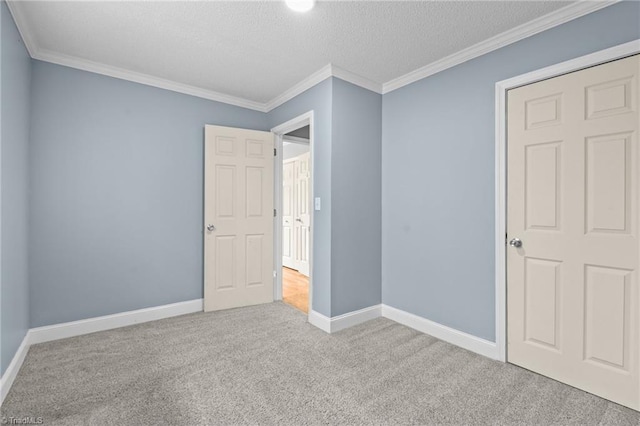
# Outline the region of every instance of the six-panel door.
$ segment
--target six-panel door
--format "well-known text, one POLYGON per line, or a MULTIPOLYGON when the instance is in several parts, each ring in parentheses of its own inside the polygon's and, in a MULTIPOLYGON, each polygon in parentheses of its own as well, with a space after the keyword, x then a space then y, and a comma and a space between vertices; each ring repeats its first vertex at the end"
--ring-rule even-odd
POLYGON ((639 338, 640 329, 638 276, 639 256, 638 221, 639 163, 638 134, 640 118, 638 110, 640 58, 635 56, 511 90, 508 95, 508 239, 522 239, 522 248, 507 247, 508 361, 633 408, 640 409, 639 338))
POLYGON ((273 134, 266 132, 207 125, 205 129, 205 213, 204 273, 205 277, 204 300, 205 311, 217 310, 273 302, 273 181, 273 134))

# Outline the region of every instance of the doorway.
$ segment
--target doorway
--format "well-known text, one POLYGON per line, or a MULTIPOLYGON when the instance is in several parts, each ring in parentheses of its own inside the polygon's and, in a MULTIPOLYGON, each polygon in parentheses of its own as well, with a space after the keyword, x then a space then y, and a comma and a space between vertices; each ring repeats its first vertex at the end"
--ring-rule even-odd
POLYGON ((309 125, 283 135, 282 162, 282 253, 283 301, 305 313, 308 313, 309 275, 309 257, 310 209, 309 188, 310 178, 309 125))
POLYGON ((312 138, 313 132, 312 111, 294 119, 272 130, 276 135, 276 192, 275 203, 276 207, 275 246, 276 268, 280 273, 276 273, 275 298, 307 314, 311 311, 313 216, 313 167, 312 138))

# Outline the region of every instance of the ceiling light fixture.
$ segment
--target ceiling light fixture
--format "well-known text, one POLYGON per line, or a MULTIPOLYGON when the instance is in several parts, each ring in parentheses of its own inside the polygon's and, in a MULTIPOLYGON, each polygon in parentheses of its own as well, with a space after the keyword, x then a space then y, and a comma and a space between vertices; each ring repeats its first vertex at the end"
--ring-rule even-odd
POLYGON ((284 0, 289 8, 297 12, 306 12, 312 9, 315 5, 316 0, 284 0))

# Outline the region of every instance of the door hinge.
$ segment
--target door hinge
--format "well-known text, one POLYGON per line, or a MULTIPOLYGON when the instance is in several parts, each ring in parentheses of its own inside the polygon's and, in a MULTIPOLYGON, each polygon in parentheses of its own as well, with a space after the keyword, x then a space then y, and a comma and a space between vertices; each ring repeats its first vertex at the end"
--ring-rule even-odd
POLYGON ((274 148, 274 156, 277 156, 277 150, 278 149, 274 148))
POLYGON ((275 208, 273 211, 273 216, 276 217, 277 215, 277 211, 275 208))

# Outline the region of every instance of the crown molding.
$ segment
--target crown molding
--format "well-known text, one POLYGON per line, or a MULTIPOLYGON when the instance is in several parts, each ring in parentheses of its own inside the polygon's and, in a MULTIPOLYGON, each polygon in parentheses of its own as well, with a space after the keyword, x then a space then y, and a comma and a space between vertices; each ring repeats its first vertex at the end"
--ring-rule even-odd
POLYGON ((326 79, 332 76, 332 64, 328 64, 320 69, 270 101, 265 104, 265 109, 267 113, 295 97, 326 79))
POLYGON ((22 12, 18 0, 13 0, 6 3, 27 49, 32 58, 43 61, 73 68, 137 83, 172 91, 262 112, 267 112, 264 103, 253 101, 238 97, 157 77, 147 74, 112 66, 73 56, 63 54, 39 48, 22 12))
POLYGON ((376 93, 382 94, 382 85, 369 79, 346 70, 330 63, 312 74, 266 104, 266 111, 268 112, 274 109, 328 78, 335 77, 376 93))
POLYGON ((92 61, 45 50, 37 50, 32 57, 39 60, 99 74, 163 89, 224 103, 244 108, 265 112, 264 105, 265 104, 213 91, 137 72, 92 61))
POLYGON ((34 58, 34 55, 37 51, 37 47, 34 39, 30 31, 28 31, 28 26, 25 18, 21 11, 20 7, 18 6, 18 2, 14 0, 15 1, 7 1, 5 2, 12 16, 21 37, 30 56, 34 58))
POLYGON ((417 81, 478 57, 539 33, 619 2, 620 0, 591 1, 587 0, 580 0, 555 11, 497 35, 411 72, 382 84, 382 94, 385 94, 417 81))
POLYGON ((40 60, 133 82, 262 112, 269 112, 328 78, 335 77, 376 93, 385 94, 432 75, 513 43, 616 3, 621 0, 580 0, 551 13, 507 31, 397 78, 381 84, 332 64, 323 67, 270 101, 265 103, 250 100, 137 72, 47 50, 38 48, 36 41, 16 0, 5 1, 26 47, 31 57, 40 60))
POLYGON ((358 86, 369 90, 382 95, 382 84, 369 79, 334 65, 332 65, 332 76, 343 80, 358 86))

